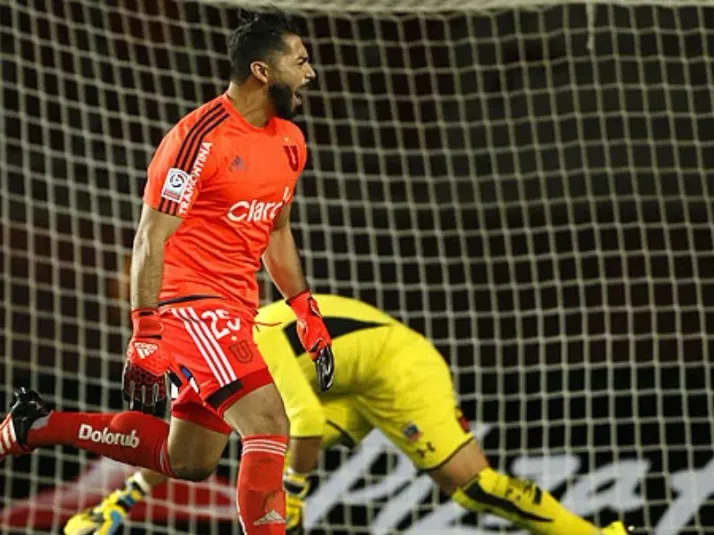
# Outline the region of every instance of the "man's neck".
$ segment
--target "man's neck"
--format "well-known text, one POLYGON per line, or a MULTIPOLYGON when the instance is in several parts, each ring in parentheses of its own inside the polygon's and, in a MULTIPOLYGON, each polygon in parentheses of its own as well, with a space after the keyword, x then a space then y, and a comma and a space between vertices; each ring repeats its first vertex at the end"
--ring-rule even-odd
POLYGON ((264 128, 273 115, 272 106, 268 101, 267 92, 264 88, 254 88, 250 82, 239 85, 234 82, 230 82, 227 93, 232 104, 244 119, 248 123, 259 128, 264 128))

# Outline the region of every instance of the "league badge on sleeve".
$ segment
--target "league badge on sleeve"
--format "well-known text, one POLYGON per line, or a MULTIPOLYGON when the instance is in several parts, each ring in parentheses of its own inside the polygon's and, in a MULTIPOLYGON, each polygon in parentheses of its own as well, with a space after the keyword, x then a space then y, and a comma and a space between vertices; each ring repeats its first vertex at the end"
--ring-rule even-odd
POLYGON ((161 197, 174 202, 180 202, 181 200, 186 186, 189 181, 190 176, 187 172, 177 168, 170 168, 167 174, 162 191, 161 197))

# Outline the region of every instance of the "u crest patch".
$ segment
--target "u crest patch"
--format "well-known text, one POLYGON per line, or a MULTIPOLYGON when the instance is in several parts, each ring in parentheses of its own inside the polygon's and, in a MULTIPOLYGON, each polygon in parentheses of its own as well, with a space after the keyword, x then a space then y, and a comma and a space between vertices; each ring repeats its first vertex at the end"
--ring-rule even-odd
POLYGON ((283 147, 285 152, 287 156, 290 167, 293 171, 298 171, 299 165, 298 149, 296 145, 284 145, 283 147))

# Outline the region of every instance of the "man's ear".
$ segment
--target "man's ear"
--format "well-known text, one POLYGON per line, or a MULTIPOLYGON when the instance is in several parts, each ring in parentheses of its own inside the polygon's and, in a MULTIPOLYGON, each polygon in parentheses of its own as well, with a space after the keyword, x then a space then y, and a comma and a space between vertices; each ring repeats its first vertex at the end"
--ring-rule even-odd
POLYGON ((268 73, 269 69, 268 65, 264 62, 260 61, 253 61, 250 66, 252 75, 260 81, 264 83, 268 83, 268 73))

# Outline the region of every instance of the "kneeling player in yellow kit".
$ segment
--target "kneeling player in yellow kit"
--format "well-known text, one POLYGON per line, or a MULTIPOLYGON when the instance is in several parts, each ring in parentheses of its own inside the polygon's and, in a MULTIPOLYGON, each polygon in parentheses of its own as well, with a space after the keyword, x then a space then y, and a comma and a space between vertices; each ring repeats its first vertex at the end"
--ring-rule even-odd
MULTIPOLYGON (((326 324, 332 336, 336 365, 335 381, 329 393, 318 392, 313 362, 305 354, 295 332, 294 316, 284 301, 261 307, 256 323, 275 326, 261 328, 254 337, 266 360, 285 405, 290 424, 289 458, 284 477, 284 485, 287 492, 287 534, 302 534, 302 506, 309 489, 307 477, 316 467, 321 449, 340 443, 357 444, 375 427, 410 458, 419 469, 427 471, 442 490, 467 510, 495 514, 532 533, 541 535, 624 535, 628 532, 620 521, 600 529, 562 507, 550 494, 533 483, 503 475, 491 469, 481 449, 462 421, 448 367, 439 353, 427 339, 374 307, 353 299, 337 296, 317 295, 326 324)), ((165 476, 141 469, 128 480, 125 487, 114 492, 100 504, 71 518, 65 528, 65 535, 111 534, 122 524, 132 505, 141 500, 154 486, 164 482, 165 476)))

